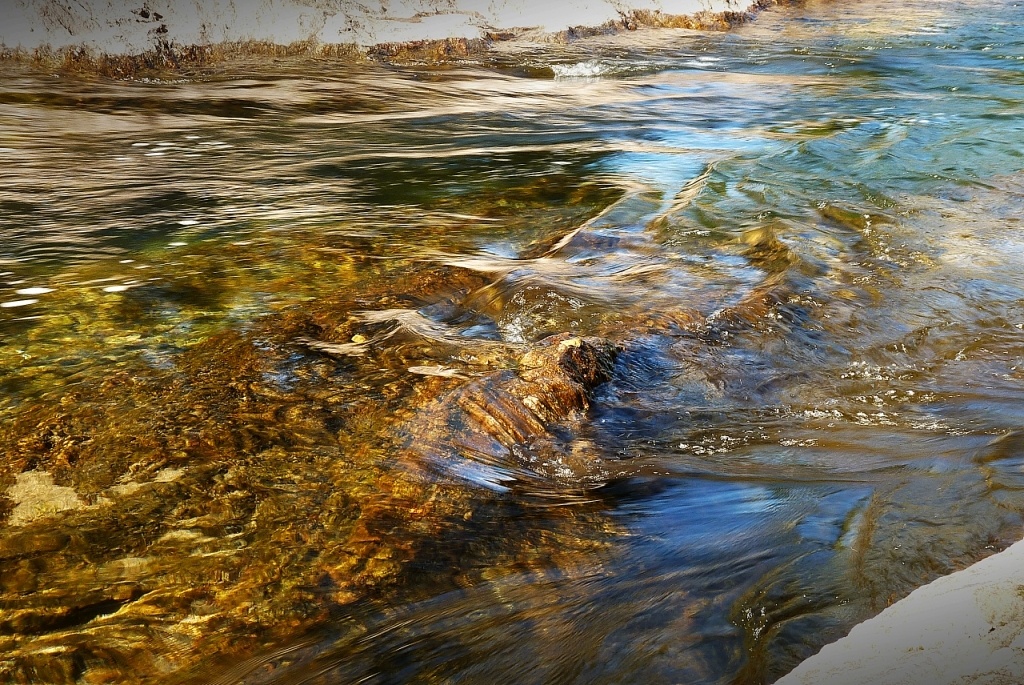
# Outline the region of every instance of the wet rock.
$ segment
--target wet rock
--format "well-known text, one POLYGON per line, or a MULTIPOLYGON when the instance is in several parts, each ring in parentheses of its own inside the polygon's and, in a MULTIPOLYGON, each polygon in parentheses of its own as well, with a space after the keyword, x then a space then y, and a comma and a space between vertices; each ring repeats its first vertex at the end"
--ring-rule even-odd
MULTIPOLYGON (((585 424, 599 385, 611 379, 620 347, 637 351, 639 335, 680 340, 698 364, 707 366, 701 320, 690 310, 625 312, 575 322, 592 336, 563 333, 511 343, 478 332, 510 308, 487 310, 471 295, 485 292, 495 276, 455 265, 390 271, 371 263, 352 270, 335 292, 267 316, 244 332, 206 332, 168 352, 163 364, 126 359, 105 376, 27 409, 0 430, 0 441, 10 458, 0 475, 6 493, 34 471, 54 474, 43 495, 78 495, 86 505, 0 531, 0 600, 20 617, 20 645, 0 661, 0 681, 53 668, 44 682, 84 682, 110 669, 142 678, 156 672, 184 672, 215 654, 235 663, 255 648, 245 635, 282 643, 358 603, 414 599, 512 573, 598 566, 610 538, 620 532, 590 488, 603 478, 599 446, 586 439, 585 424), (89 649, 89 673, 76 676, 74 654, 47 651, 74 639, 89 649)), ((189 289, 168 287, 123 294, 95 328, 105 336, 125 333, 117 322, 138 317, 160 324, 163 303, 220 305, 189 289)), ((789 285, 779 279, 738 307, 735 328, 743 328, 786 302, 789 285)), ((565 250, 600 253, 615 243, 580 231, 565 250)), ((0 502, 12 512, 28 500, 19 495, 0 502)))
MULTIPOLYGON (((350 58, 443 62, 485 52, 491 43, 526 35, 534 39, 565 41, 645 27, 724 29, 745 20, 774 0, 756 0, 747 8, 726 0, 705 0, 696 14, 671 14, 632 7, 633 2, 584 2, 567 5, 533 2, 470 3, 457 0, 424 0, 415 4, 419 10, 364 6, 359 3, 322 3, 314 13, 307 2, 286 0, 239 11, 232 2, 208 2, 199 7, 154 1, 141 8, 116 3, 84 2, 69 4, 47 1, 11 5, 0 29, 0 57, 64 62, 65 68, 92 68, 123 77, 136 74, 143 68, 187 69, 221 60, 224 53, 271 57, 285 53, 321 57, 341 54, 350 58)), ((695 7, 685 4, 677 8, 689 12, 695 7)))
POLYGON ((84 504, 73 488, 55 485, 51 474, 38 471, 22 472, 18 477, 15 484, 9 489, 7 495, 16 503, 13 511, 7 521, 8 525, 21 525, 35 519, 82 507, 84 504))
POLYGON ((64 548, 69 543, 69 535, 65 532, 37 530, 20 531, 3 536, 0 540, 0 561, 26 556, 58 551, 64 548))
MULTIPOLYGON (((378 500, 364 502, 347 546, 349 560, 331 570, 335 601, 344 602, 366 594, 376 595, 399 584, 413 572, 422 580, 434 573, 450 574, 471 559, 480 564, 477 574, 493 568, 482 553, 486 540, 500 538, 504 541, 494 547, 505 557, 505 572, 513 568, 508 555, 521 551, 544 549, 542 567, 573 565, 602 549, 609 523, 591 507, 556 508, 545 535, 561 534, 561 545, 530 544, 537 531, 523 518, 497 514, 503 509, 523 506, 519 497, 506 497, 509 470, 554 458, 564 463, 575 456, 569 444, 590 406, 595 388, 610 378, 618 347, 606 339, 563 334, 547 338, 517 360, 516 368, 492 372, 442 393, 396 429, 399 470, 383 471, 376 485, 378 500), (503 526, 517 526, 515 532, 495 525, 499 520, 503 526), (462 547, 473 544, 473 554, 462 547)), ((575 470, 581 475, 594 469, 582 461, 575 470)), ((463 567, 461 573, 475 573, 463 567)))
POLYGON ((460 462, 468 459, 493 464, 509 463, 517 451, 521 453, 551 442, 558 426, 576 418, 588 409, 594 388, 609 379, 617 350, 614 344, 603 338, 585 338, 562 334, 550 337, 518 359, 518 371, 502 370, 477 379, 443 396, 400 430, 408 436, 406 460, 431 464, 446 462, 458 471, 462 469, 460 462))

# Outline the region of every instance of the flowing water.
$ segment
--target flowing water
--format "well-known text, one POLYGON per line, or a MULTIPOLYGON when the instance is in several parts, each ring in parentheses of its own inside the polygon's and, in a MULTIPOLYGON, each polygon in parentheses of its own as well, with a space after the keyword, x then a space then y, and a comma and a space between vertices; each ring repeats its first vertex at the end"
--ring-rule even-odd
POLYGON ((779 7, 728 33, 646 30, 561 44, 503 43, 485 56, 439 65, 290 60, 235 63, 200 73, 127 81, 60 75, 9 62, 0 81, 0 678, 15 683, 766 683, 914 588, 1020 539, 1024 499, 1024 25, 1011 0, 917 0, 899 5, 865 0, 779 7), (584 349, 581 337, 617 351, 606 377, 567 406, 529 395, 517 407, 551 403, 544 425, 486 442, 502 428, 488 419, 555 334, 562 350, 584 349), (458 419, 478 410, 483 433, 458 419))

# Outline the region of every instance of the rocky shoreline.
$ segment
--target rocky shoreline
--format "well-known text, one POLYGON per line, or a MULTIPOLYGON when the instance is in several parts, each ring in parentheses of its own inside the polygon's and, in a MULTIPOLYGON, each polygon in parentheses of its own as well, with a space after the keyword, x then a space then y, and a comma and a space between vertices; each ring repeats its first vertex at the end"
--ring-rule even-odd
POLYGON ((666 0, 660 2, 587 0, 553 6, 530 0, 495 2, 479 7, 472 1, 411 0, 374 6, 334 1, 311 7, 299 0, 279 0, 252 8, 238 8, 235 3, 212 0, 201 7, 177 8, 170 2, 144 3, 141 8, 127 2, 65 6, 52 1, 18 7, 0 29, 0 59, 75 72, 93 72, 114 78, 130 78, 151 71, 187 71, 238 59, 298 57, 307 58, 439 63, 486 53, 494 44, 519 39, 548 42, 568 42, 581 38, 649 28, 679 28, 701 30, 724 30, 749 20, 778 0, 666 0))

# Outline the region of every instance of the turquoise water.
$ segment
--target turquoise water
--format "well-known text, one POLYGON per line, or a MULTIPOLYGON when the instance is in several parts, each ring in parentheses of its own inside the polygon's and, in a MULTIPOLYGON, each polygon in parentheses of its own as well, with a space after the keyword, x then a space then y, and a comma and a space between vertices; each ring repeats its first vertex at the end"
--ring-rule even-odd
POLYGON ((119 82, 4 64, 0 84, 0 414, 0 607, 0 680, 13 682, 432 683, 768 683, 910 590, 1019 540, 1024 500, 1020 427, 1024 412, 1024 25, 1013 2, 861 2, 778 6, 729 33, 645 30, 560 44, 513 42, 455 63, 387 65, 301 59, 225 64, 203 72, 119 82), (500 392, 551 334, 601 337, 619 348, 610 380, 594 389, 585 412, 566 411, 541 438, 477 452, 456 447, 466 426, 432 420, 474 381, 500 392))

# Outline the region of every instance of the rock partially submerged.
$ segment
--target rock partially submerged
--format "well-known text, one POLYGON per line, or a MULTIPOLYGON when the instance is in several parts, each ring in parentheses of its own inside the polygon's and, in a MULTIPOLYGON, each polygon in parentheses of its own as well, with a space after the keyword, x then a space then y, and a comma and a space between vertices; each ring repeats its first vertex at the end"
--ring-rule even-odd
MULTIPOLYGON (((546 478, 545 468, 553 464, 575 470, 561 498, 572 502, 572 490, 580 484, 576 479, 595 469, 575 456, 569 444, 592 401, 594 389, 610 378, 617 347, 605 339, 558 335, 544 340, 518 360, 518 368, 492 372, 441 394, 396 430, 399 445, 396 458, 399 469, 382 472, 376 486, 381 498, 363 505, 347 547, 356 554, 331 572, 338 602, 370 593, 376 595, 401 582, 413 568, 423 574, 425 560, 458 559, 460 545, 509 532, 494 528, 495 520, 479 512, 523 505, 519 500, 505 496, 516 476, 546 478), (485 487, 466 489, 468 482, 485 487), (524 467, 513 476, 514 466, 524 467)), ((544 552, 544 565, 564 567, 594 556, 608 531, 603 517, 584 506, 552 512, 552 516, 565 522, 567 532, 561 550, 544 552)), ((527 549, 534 533, 528 526, 514 532, 527 549)), ((514 518, 497 517, 518 526, 514 518)))
POLYGON ((594 387, 610 379, 617 348, 607 339, 560 334, 546 339, 518 360, 518 370, 501 370, 472 381, 438 399, 401 430, 407 437, 407 451, 402 460, 414 466, 446 464, 446 470, 469 475, 472 479, 502 490, 500 467, 508 466, 510 458, 534 464, 561 463, 571 455, 557 435, 572 421, 579 421, 589 407, 594 387), (500 468, 486 473, 486 465, 500 468))
MULTIPOLYGON (((143 355, 119 361, 106 376, 71 386, 23 409, 0 432, 8 463, 0 471, 0 514, 8 525, 0 531, 0 599, 9 610, 0 645, 0 681, 75 683, 76 664, 89 663, 92 679, 107 671, 124 677, 207 669, 214 654, 234 662, 258 649, 256 636, 278 644, 376 599, 389 604, 526 571, 591 572, 605 562, 620 528, 595 490, 604 481, 608 454, 587 424, 607 382, 626 372, 621 354, 641 355, 652 346, 687 348, 696 369, 725 333, 747 329, 787 301, 788 281, 776 277, 711 322, 687 301, 557 312, 568 298, 547 298, 570 278, 528 279, 508 268, 575 268, 569 258, 609 248, 607 236, 586 226, 530 258, 511 260, 497 271, 446 264, 388 271, 371 260, 347 265, 335 279, 346 286, 253 323, 251 329, 222 331, 156 360, 143 355), (82 506, 32 510, 21 483, 49 477, 46 502, 59 495, 82 506), (523 320, 522 335, 510 341, 498 322, 523 320)), ((137 289, 121 296, 98 330, 115 330, 160 293, 137 289)))

